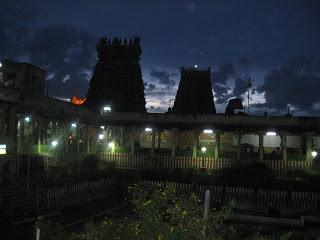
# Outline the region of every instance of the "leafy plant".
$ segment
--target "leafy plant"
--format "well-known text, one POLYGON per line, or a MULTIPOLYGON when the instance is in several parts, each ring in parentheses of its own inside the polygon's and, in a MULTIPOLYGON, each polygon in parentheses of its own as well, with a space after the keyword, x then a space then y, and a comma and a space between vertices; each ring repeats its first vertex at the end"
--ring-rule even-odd
POLYGON ((97 178, 98 168, 98 157, 94 154, 90 154, 83 158, 81 166, 81 169, 84 175, 85 179, 91 181, 91 180, 95 180, 97 178))
POLYGON ((35 226, 35 230, 40 229, 40 240, 61 240, 66 239, 66 235, 63 231, 62 233, 61 227, 59 224, 51 222, 50 220, 46 220, 41 216, 40 215, 37 219, 35 226))

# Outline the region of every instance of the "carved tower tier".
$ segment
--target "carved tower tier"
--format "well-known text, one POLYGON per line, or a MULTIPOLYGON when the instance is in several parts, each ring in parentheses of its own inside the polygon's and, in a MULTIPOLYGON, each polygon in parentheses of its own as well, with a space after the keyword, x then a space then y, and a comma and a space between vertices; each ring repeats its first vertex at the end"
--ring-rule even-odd
POLYGON ((196 67, 194 68, 181 68, 181 78, 178 89, 172 112, 176 113, 187 114, 215 114, 216 112, 213 96, 211 83, 210 76, 211 75, 210 68, 200 69, 196 67))
POLYGON ((121 39, 115 38, 111 41, 110 39, 102 38, 100 42, 97 46, 97 50, 98 60, 94 69, 93 75, 90 81, 90 87, 87 96, 87 100, 84 105, 93 110, 99 111, 104 107, 110 107, 113 112, 146 112, 145 105, 144 88, 139 60, 142 52, 139 37, 135 37, 128 42, 125 38, 122 44, 121 39))

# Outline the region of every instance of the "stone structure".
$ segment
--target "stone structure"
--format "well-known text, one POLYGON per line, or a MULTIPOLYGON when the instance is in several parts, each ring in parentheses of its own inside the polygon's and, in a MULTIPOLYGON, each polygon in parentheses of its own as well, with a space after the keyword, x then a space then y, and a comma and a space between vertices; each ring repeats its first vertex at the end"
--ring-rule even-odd
POLYGON ((215 114, 216 112, 214 101, 213 97, 212 88, 210 77, 210 68, 202 69, 196 68, 181 68, 181 79, 172 111, 173 113, 188 114, 215 114))
POLYGON ((93 110, 99 112, 103 107, 107 106, 111 108, 113 112, 139 112, 141 113, 146 111, 145 107, 144 88, 139 60, 142 52, 140 45, 140 37, 135 37, 128 42, 125 38, 122 44, 121 39, 115 38, 111 41, 110 39, 102 38, 100 42, 97 46, 98 58, 99 58, 94 69, 93 75, 90 81, 90 88, 87 95, 87 100, 84 105, 93 110))
MULTIPOLYGON (((208 152, 214 153, 215 158, 221 157, 220 152, 233 152, 236 158, 243 159, 248 150, 258 154, 258 159, 264 159, 266 153, 279 153, 282 160, 290 160, 292 153, 302 153, 306 160, 310 162, 313 160, 312 151, 320 149, 320 117, 287 117, 216 114, 207 114, 201 106, 192 105, 196 111, 189 114, 181 114, 174 111, 170 113, 149 113, 134 111, 123 112, 111 111, 106 114, 86 109, 82 106, 44 96, 43 90, 45 71, 29 64, 23 63, 13 63, 6 61, 0 69, 1 78, 0 85, 0 145, 7 145, 7 155, 0 155, 0 183, 14 172, 18 173, 27 164, 22 164, 19 157, 30 149, 34 149, 33 153, 52 152, 54 148, 51 143, 55 141, 59 144, 55 147, 65 152, 87 152, 100 150, 105 151, 110 143, 119 146, 131 148, 131 153, 136 153, 139 147, 150 149, 150 154, 156 155, 158 149, 170 149, 170 155, 174 156, 182 149, 191 150, 193 156, 197 156, 201 147, 206 146, 208 152), (205 128, 213 131, 204 132, 205 128), (273 135, 267 134, 274 131, 273 135), (246 147, 250 145, 252 149, 246 147)), ((183 70, 197 73, 205 73, 206 84, 210 84, 210 69, 205 70, 183 70)), ((176 108, 180 104, 182 111, 184 103, 182 93, 176 101, 176 108)), ((207 90, 205 94, 210 101, 211 111, 215 113, 213 100, 207 90)), ((211 85, 206 87, 211 90, 211 85)), ((187 81, 193 81, 190 77, 187 81)))

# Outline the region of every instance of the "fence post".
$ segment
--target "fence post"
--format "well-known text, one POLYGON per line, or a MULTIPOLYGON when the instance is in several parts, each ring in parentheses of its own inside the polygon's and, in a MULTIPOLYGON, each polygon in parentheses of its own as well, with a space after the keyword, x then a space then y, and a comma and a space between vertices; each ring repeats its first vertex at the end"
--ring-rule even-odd
POLYGON ((39 211, 39 187, 37 190, 37 207, 36 210, 38 214, 39 211))
POLYGON ((51 190, 47 189, 47 210, 49 214, 50 210, 50 193, 49 195, 50 191, 51 190))
POLYGON ((26 197, 26 215, 24 216, 28 217, 28 194, 26 197))
POLYGON ((40 229, 38 228, 37 227, 36 240, 40 240, 40 229))
MULTIPOLYGON (((205 195, 204 210, 204 215, 203 219, 206 220, 207 220, 209 215, 210 199, 210 190, 206 190, 205 195)), ((203 232, 204 240, 206 240, 206 232, 205 234, 206 228, 206 223, 203 229, 203 232)))

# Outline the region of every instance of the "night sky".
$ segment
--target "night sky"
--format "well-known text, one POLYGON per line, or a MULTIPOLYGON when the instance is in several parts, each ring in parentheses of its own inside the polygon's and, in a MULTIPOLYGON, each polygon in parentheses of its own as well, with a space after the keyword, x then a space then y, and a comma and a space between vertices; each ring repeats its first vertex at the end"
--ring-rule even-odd
POLYGON ((165 112, 175 97, 180 78, 180 67, 191 67, 195 65, 199 67, 211 67, 213 89, 217 113, 224 113, 228 100, 235 97, 243 99, 243 103, 247 106, 247 76, 252 78, 250 114, 263 115, 267 99, 268 115, 284 115, 289 105, 293 116, 320 116, 320 0, 307 0, 301 1, 290 0, 246 1, 193 1, 171 0, 166 1, 154 0, 143 1, 71 0, 60 1, 36 0, 0 0, 0 59, 9 59, 14 61, 31 63, 42 68, 48 72, 47 79, 50 83, 49 96, 64 99, 70 98, 80 92, 82 98, 86 96, 93 69, 97 59, 95 47, 101 37, 110 37, 129 38, 137 35, 141 37, 142 56, 140 60, 145 88, 146 106, 149 112, 165 112))

